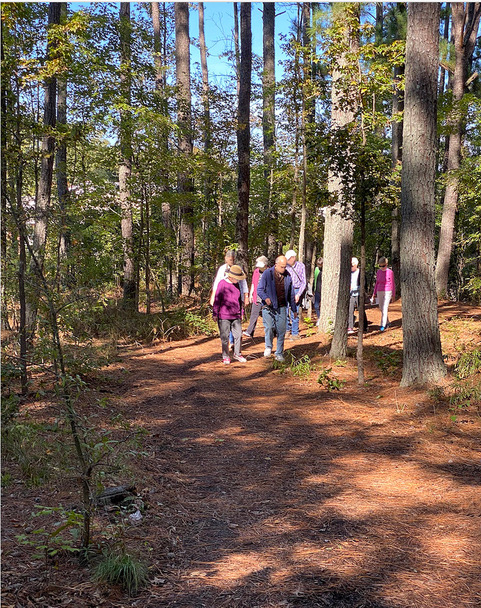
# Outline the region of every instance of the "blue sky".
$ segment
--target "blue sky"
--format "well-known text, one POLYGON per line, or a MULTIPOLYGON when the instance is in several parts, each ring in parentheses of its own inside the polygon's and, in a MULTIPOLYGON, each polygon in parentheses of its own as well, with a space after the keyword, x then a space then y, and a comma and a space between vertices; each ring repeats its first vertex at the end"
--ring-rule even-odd
MULTIPOLYGON (((230 71, 230 66, 226 57, 219 57, 225 52, 234 48, 234 41, 233 30, 234 26, 232 2, 226 2, 206 1, 204 5, 204 19, 206 42, 209 54, 208 59, 209 79, 215 81, 230 71)), ((280 34, 288 34, 292 20, 297 17, 297 8, 295 3, 285 2, 276 2, 276 19, 275 23, 276 45, 275 51, 276 55, 276 64, 282 59, 281 40, 280 34)), ((252 40, 253 52, 262 58, 263 29, 262 24, 262 2, 252 2, 252 40)), ((191 9, 190 14, 190 32, 191 38, 198 38, 198 11, 191 9)), ((191 46, 192 62, 200 62, 199 50, 193 46, 191 46)), ((280 79, 282 75, 282 69, 277 67, 276 79, 280 79)))

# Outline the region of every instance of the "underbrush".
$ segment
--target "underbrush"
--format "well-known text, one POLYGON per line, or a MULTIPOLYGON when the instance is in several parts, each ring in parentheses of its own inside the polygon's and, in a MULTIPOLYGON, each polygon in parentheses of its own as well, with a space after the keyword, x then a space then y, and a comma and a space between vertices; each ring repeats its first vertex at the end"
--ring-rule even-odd
POLYGON ((197 311, 180 308, 174 308, 163 313, 153 313, 149 315, 139 312, 125 310, 122 306, 108 303, 85 312, 70 321, 69 332, 72 336, 105 339, 115 343, 120 342, 134 342, 151 344, 156 341, 178 340, 198 335, 206 335, 211 336, 216 334, 217 328, 209 312, 203 309, 197 311))

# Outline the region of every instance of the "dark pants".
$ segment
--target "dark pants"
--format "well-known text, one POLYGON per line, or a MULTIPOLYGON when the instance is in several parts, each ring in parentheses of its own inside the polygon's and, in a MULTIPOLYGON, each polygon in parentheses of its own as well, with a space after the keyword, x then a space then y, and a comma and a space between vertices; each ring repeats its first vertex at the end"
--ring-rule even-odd
MULTIPOLYGON (((353 295, 355 296, 350 296, 349 313, 348 328, 353 330, 355 321, 354 317, 354 313, 355 309, 358 309, 359 305, 359 295, 353 295)), ((365 311, 364 312, 364 330, 367 330, 368 323, 365 311)))
POLYGON ((248 328, 246 329, 246 333, 253 337, 256 326, 260 313, 262 309, 262 303, 253 303, 251 309, 250 320, 248 328))
POLYGON ((321 297, 321 293, 316 291, 315 293, 314 306, 317 317, 318 320, 320 317, 320 307, 321 297))

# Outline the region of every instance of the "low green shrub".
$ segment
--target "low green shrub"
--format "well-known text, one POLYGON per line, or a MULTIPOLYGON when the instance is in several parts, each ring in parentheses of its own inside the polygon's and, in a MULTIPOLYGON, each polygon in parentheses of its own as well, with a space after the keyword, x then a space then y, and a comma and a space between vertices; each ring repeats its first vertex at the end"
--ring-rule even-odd
POLYGON ((148 583, 148 568, 141 560, 127 552, 125 548, 120 549, 119 548, 105 550, 102 557, 94 569, 94 576, 97 581, 112 585, 119 585, 130 595, 134 595, 143 587, 148 583))

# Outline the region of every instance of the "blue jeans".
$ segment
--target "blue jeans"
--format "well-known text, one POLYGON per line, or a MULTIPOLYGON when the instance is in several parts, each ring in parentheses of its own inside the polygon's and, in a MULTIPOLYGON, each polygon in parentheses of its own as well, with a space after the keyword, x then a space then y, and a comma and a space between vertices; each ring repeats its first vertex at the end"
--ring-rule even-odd
MULTIPOLYGON (((299 335, 300 307, 300 300, 298 306, 298 313, 297 318, 293 318, 294 314, 291 307, 288 302, 287 309, 287 320, 288 330, 291 331, 292 335, 299 335)), ((299 289, 295 289, 295 295, 299 294, 299 289)))
POLYGON ((284 341, 286 329, 287 313, 287 307, 281 307, 277 310, 271 307, 265 306, 262 310, 262 315, 265 332, 265 344, 266 348, 273 349, 274 330, 277 334, 277 345, 275 355, 282 356, 284 349, 284 341))

